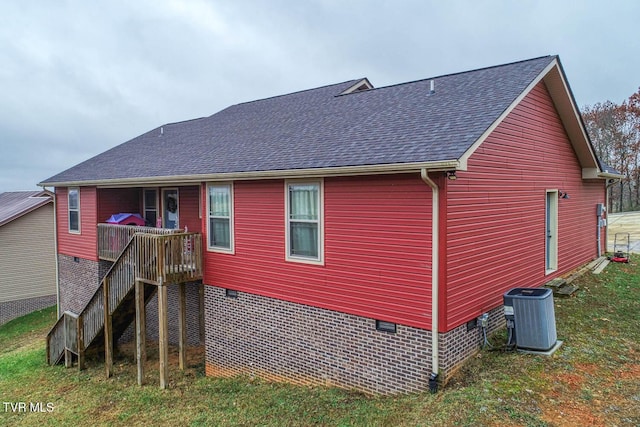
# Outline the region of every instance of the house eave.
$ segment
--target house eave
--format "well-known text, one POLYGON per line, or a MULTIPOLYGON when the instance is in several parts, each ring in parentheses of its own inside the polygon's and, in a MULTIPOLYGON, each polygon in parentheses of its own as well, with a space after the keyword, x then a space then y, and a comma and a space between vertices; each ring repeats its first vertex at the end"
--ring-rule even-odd
POLYGON ((282 170, 254 171, 183 175, 121 178, 88 180, 53 181, 40 182, 38 186, 57 187, 84 186, 111 187, 157 186, 168 185, 189 185, 209 181, 281 179, 342 176, 387 174, 400 173, 419 172, 423 169, 431 171, 464 170, 464 166, 459 160, 443 160, 439 161, 370 165, 347 166, 282 170))
POLYGON ((621 174, 602 171, 596 168, 582 168, 582 179, 621 179, 625 177, 621 174))

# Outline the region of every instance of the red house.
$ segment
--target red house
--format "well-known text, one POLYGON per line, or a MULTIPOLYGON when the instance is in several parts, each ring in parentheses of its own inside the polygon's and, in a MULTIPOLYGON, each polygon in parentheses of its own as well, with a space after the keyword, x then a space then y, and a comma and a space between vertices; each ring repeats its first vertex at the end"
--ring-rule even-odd
MULTIPOLYGON (((181 242, 148 247, 160 248, 133 258, 139 264, 162 258, 155 250, 179 253, 177 276, 162 275, 171 268, 153 265, 154 279, 140 273, 126 277, 128 296, 137 280, 146 285, 145 302, 158 286, 159 308, 186 323, 191 343, 204 338, 207 375, 253 374, 300 383, 329 383, 376 393, 393 393, 426 389, 432 372, 444 380, 481 345, 482 336, 474 320, 488 312, 490 331, 503 326, 502 294, 512 287, 537 287, 595 258, 604 249, 604 231, 598 226, 597 205, 605 203, 607 178, 618 177, 602 169, 589 140, 558 57, 550 56, 379 88, 362 79, 236 105, 208 117, 161 126, 48 179, 39 185, 55 187, 60 305, 79 316, 104 294, 101 286, 112 286, 119 259, 132 251, 126 244, 135 231, 159 242, 179 228, 181 242), (140 213, 149 227, 130 228, 102 223, 117 212, 140 213), (170 283, 203 283, 177 288, 170 283)), ((84 330, 84 347, 108 334, 120 335, 133 319, 132 310, 115 311, 118 298, 108 302, 107 328, 98 320, 93 331, 84 330)), ((52 337, 50 361, 61 358, 52 337)), ((170 340, 160 321, 161 345, 170 340)), ((168 330, 184 342, 185 332, 168 330)))

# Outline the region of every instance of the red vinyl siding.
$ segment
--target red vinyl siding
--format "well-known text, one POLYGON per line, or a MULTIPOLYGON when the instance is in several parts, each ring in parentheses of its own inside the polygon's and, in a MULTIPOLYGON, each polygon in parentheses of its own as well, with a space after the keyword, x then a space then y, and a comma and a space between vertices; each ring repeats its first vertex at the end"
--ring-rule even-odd
POLYGON ((178 187, 179 197, 179 212, 180 216, 179 220, 181 229, 187 226, 189 232, 202 232, 202 222, 199 213, 200 208, 199 191, 199 186, 191 186, 189 187, 178 187))
POLYGON ((430 326, 431 190, 417 175, 403 176, 328 178, 324 181, 324 211, 325 261, 323 266, 303 264, 285 261, 285 188, 283 180, 255 181, 234 182, 234 197, 235 255, 206 252, 205 282, 212 285, 244 291, 328 309, 420 327, 430 326))
POLYGON ((540 83, 508 116, 470 158, 467 172, 458 172, 458 179, 448 183, 447 202, 447 297, 442 330, 449 330, 501 304, 503 293, 514 287, 529 287, 538 286, 596 257, 596 204, 604 202, 604 181, 586 181, 581 178, 581 168, 544 84, 540 83), (554 274, 545 275, 545 231, 546 189, 565 190, 571 198, 558 200, 558 269, 554 274))
POLYGON ((111 215, 119 213, 135 213, 142 214, 141 195, 141 190, 138 188, 119 188, 115 189, 98 189, 98 213, 97 218, 99 223, 104 223, 111 215))
POLYGON ((68 192, 67 188, 56 188, 57 233, 58 243, 58 253, 82 258, 97 261, 97 234, 96 187, 80 187, 80 234, 69 233, 68 224, 68 200, 67 196, 68 192))

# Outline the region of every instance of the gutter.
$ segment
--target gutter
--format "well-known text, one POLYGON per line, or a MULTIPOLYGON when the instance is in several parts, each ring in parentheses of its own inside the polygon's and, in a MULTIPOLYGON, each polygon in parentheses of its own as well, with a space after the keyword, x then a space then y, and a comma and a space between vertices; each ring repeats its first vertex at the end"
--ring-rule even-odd
POLYGON ((431 327, 432 331, 432 349, 431 353, 432 361, 432 371, 431 378, 435 380, 439 371, 439 343, 438 332, 439 326, 438 322, 439 316, 439 243, 439 188, 435 182, 428 176, 428 170, 424 168, 421 171, 421 179, 432 189, 432 245, 431 249, 432 255, 432 268, 431 287, 432 295, 431 302, 432 314, 431 312, 432 323, 431 327))
POLYGON ((425 169, 436 171, 456 170, 461 168, 461 163, 457 160, 443 160, 441 161, 392 164, 329 167, 279 170, 215 173, 166 176, 139 177, 104 179, 75 180, 63 181, 45 181, 37 184, 41 186, 65 187, 74 186, 93 186, 115 188, 119 187, 154 186, 173 185, 180 184, 187 185, 209 181, 248 180, 267 179, 286 179, 343 176, 404 173, 410 173, 425 169))

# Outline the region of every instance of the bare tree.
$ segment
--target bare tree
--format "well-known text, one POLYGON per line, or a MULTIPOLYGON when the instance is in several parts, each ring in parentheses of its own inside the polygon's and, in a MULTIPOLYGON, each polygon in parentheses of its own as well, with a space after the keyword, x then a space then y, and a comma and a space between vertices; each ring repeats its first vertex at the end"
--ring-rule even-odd
POLYGON ((584 123, 599 158, 608 165, 614 168, 624 176, 618 186, 611 188, 609 209, 613 212, 620 211, 637 210, 640 206, 640 88, 637 93, 633 94, 629 99, 619 105, 609 101, 591 106, 585 106, 582 112, 584 123))

